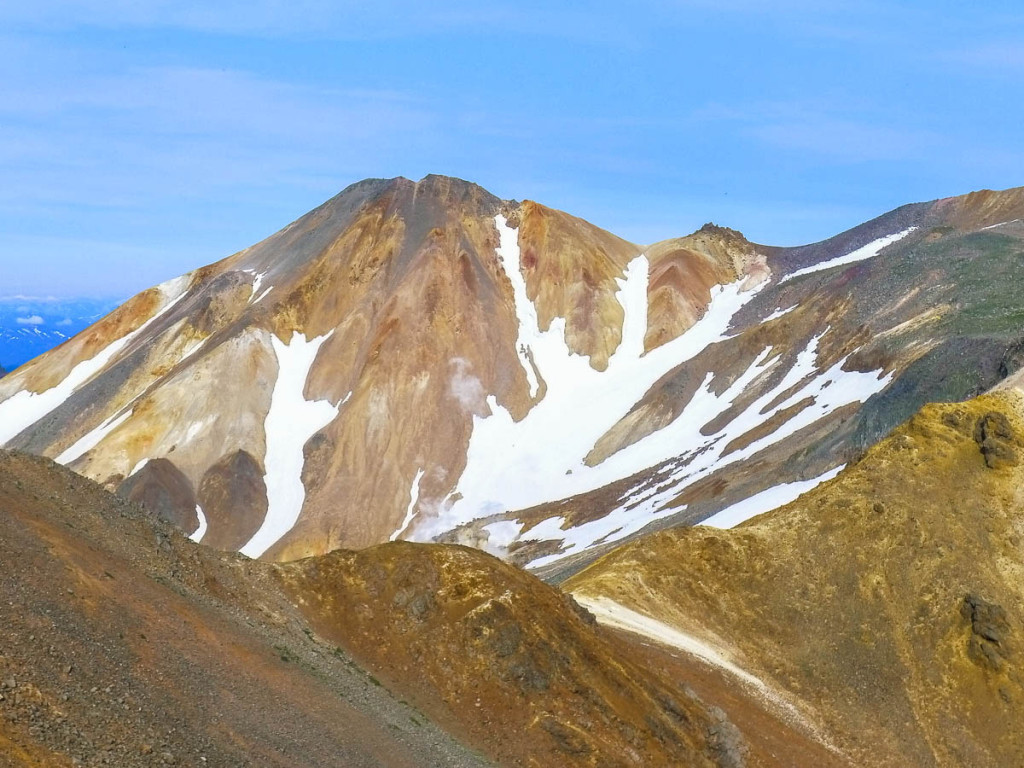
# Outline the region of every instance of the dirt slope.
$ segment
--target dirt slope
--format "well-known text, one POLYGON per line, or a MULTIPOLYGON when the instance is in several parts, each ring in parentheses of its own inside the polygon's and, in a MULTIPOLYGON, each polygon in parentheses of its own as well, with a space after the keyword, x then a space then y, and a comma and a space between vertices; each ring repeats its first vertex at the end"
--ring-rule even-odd
POLYGON ((0 766, 147 766, 160 765, 261 766, 482 766, 489 763, 456 743, 417 712, 390 695, 338 649, 315 642, 263 564, 195 546, 178 533, 84 479, 43 459, 0 451, 0 766))
POLYGON ((280 567, 280 574, 318 633, 344 645, 444 725, 485 746, 502 764, 541 766, 616 766, 741 765, 746 747, 742 738, 722 713, 712 713, 678 680, 659 678, 633 662, 631 648, 615 642, 570 598, 526 573, 470 548, 397 542, 358 552, 337 552, 280 567))
POLYGON ((636 648, 608 633, 566 595, 509 564, 470 548, 397 542, 356 553, 342 551, 281 566, 212 550, 188 541, 171 525, 47 459, 0 451, 0 765, 390 766, 482 766, 490 763, 463 742, 504 766, 742 766, 747 743, 725 714, 706 705, 682 680, 658 677, 630 660, 636 648))

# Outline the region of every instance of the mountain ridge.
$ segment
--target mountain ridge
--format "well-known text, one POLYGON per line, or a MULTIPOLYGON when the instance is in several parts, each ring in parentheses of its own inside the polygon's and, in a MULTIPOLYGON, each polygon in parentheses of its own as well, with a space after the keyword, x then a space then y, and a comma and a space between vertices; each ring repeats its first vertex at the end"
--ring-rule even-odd
POLYGON ((642 248, 566 213, 531 202, 503 201, 468 181, 432 176, 358 182, 264 241, 137 296, 71 342, 5 377, 0 387, 0 414, 14 413, 21 402, 55 405, 16 433, 0 435, 9 445, 51 456, 125 494, 165 498, 164 514, 195 535, 202 510, 212 544, 281 560, 404 537, 438 538, 477 545, 538 569, 655 526, 695 522, 767 490, 823 477, 930 399, 970 396, 967 369, 1016 370, 1006 319, 974 309, 975 288, 961 290, 979 259, 1007 273, 1021 234, 1016 223, 992 221, 1024 210, 1020 189, 904 206, 821 244, 777 250, 750 243, 737 231, 715 226, 642 248), (550 430, 580 442, 572 456, 545 453, 550 430), (305 425, 300 436, 284 439, 281 418, 305 425), (505 497, 479 483, 504 472, 505 497), (934 378, 937 365, 963 376, 934 378), (160 473, 156 458, 172 463, 175 471, 160 473))

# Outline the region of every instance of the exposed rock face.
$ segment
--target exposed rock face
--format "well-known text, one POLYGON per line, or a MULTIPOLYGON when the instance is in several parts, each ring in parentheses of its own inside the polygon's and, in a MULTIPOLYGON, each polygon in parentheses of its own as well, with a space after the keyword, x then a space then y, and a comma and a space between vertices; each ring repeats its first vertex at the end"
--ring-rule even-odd
POLYGON ((1024 505, 1020 499, 1021 469, 1006 458, 1022 448, 1021 394, 987 395, 963 404, 929 406, 834 479, 814 489, 792 503, 728 531, 699 527, 660 532, 622 547, 570 579, 564 586, 586 605, 607 600, 661 622, 706 644, 783 697, 856 765, 1018 765, 1024 758, 1024 737, 1015 725, 1024 717, 1024 678, 1015 647, 1024 625, 1024 544, 1024 505))
POLYGON ((961 607, 961 616, 969 622, 970 632, 968 651, 970 658, 978 664, 995 672, 1002 672, 1010 655, 1010 635, 1012 631, 1005 610, 1000 606, 989 603, 973 594, 967 594, 961 607))
MULTIPOLYGON (((361 181, 265 241, 137 296, 90 329, 0 381, 0 443, 51 457, 113 489, 130 477, 175 520, 210 545, 280 561, 397 538, 467 542, 533 567, 571 569, 647 527, 692 523, 776 486, 793 487, 827 475, 930 400, 960 400, 1014 375, 1020 338, 1014 277, 1024 231, 1024 199, 1016 189, 905 207, 823 243, 789 250, 752 245, 736 231, 710 225, 689 236, 640 248, 577 218, 532 202, 502 201, 474 184, 430 175, 417 183, 402 179, 361 181), (133 473, 144 460, 166 461, 136 481, 133 473), (205 514, 207 529, 186 505, 193 497, 205 514), (152 478, 161 465, 173 488, 152 478)), ((1005 462, 995 435, 986 455, 1005 462)))
POLYGON ((199 522, 196 510, 196 498, 188 478, 171 462, 163 458, 150 461, 134 475, 124 480, 118 487, 118 494, 128 500, 142 505, 162 520, 172 523, 185 532, 193 532, 198 528, 199 522))
POLYGON ((990 412, 981 417, 976 424, 974 432, 974 439, 978 444, 987 466, 994 469, 1006 466, 1015 466, 1018 462, 1016 446, 1019 443, 1008 420, 1004 414, 997 412, 990 412))
POLYGON ((220 549, 237 551, 249 541, 265 520, 267 509, 266 485, 264 481, 262 469, 255 459, 245 451, 239 450, 213 465, 204 475, 199 488, 198 501, 207 516, 221 522, 203 538, 204 544, 220 549))

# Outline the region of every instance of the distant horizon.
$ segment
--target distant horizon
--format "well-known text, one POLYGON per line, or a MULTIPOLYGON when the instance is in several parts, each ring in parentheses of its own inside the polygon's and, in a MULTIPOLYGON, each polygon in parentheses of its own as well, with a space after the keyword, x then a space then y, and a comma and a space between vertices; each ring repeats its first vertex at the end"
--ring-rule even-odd
POLYGON ((791 247, 820 241, 905 204, 1024 184, 1024 152, 1018 139, 1024 116, 1024 10, 1005 0, 974 7, 907 0, 897 3, 785 0, 768 6, 748 0, 641 0, 628 6, 603 0, 576 9, 530 1, 483 3, 455 0, 437 7, 397 0, 352 6, 319 0, 223 4, 41 0, 0 7, 0 278, 4 292, 31 295, 128 295, 257 243, 361 178, 435 173, 467 179, 504 198, 530 199, 570 212, 635 243, 649 243, 694 231, 708 220, 740 231, 754 243, 791 247))

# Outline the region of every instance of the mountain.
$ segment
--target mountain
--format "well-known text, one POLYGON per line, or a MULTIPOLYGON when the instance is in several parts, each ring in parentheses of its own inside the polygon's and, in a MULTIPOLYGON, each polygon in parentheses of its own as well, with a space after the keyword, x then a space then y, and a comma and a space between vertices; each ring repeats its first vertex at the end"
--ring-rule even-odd
POLYGON ((191 544, 178 530, 47 459, 0 451, 0 595, 3 607, 0 641, 0 766, 28 767, 195 765, 244 766, 481 766, 491 763, 457 742, 421 714, 382 687, 342 649, 319 643, 267 565, 191 544))
POLYGON ((1024 672, 1021 641, 1024 636, 1024 510, 1019 492, 1024 478, 1024 403, 1017 379, 1006 388, 964 403, 929 405, 837 476, 791 503, 730 530, 685 526, 643 537, 612 552, 566 582, 563 587, 604 621, 690 654, 812 724, 854 766, 1006 766, 1022 764, 1024 739, 1018 726, 1024 716, 1024 672))
POLYGON ((403 539, 470 544, 558 579, 640 532, 703 521, 726 526, 789 501, 829 477, 929 401, 961 400, 987 389, 1019 368, 1023 347, 1016 275, 1024 228, 1024 190, 982 192, 898 209, 825 242, 794 249, 751 244, 737 231, 710 225, 688 236, 642 247, 540 203, 500 200, 474 184, 430 175, 419 182, 400 179, 362 181, 261 243, 138 295, 79 335, 0 381, 0 444, 50 457, 146 506, 209 546, 278 561, 403 539))
MULTIPOLYGON (((0 635, 0 766, 104 765, 437 766, 533 765, 538 766, 744 766, 745 739, 722 711, 703 702, 689 687, 631 660, 639 646, 610 635, 570 598, 531 575, 478 551, 456 546, 389 543, 356 553, 342 551, 279 566, 195 545, 169 524, 44 458, 0 451, 0 592, 5 610, 0 635)), ((807 738, 774 722, 793 749, 814 750, 807 738)))
POLYGON ((0 297, 0 369, 12 370, 33 358, 63 343, 117 307, 122 302, 105 299, 84 298, 60 299, 51 297, 12 296, 0 297))

